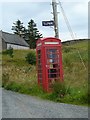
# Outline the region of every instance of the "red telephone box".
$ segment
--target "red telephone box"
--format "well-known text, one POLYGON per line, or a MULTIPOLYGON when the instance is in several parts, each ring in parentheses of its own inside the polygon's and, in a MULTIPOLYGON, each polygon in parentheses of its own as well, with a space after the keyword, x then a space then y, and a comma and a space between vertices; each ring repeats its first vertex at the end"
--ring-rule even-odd
POLYGON ((45 91, 50 92, 52 89, 52 84, 56 81, 61 81, 59 82, 63 81, 63 77, 62 62, 62 57, 61 44, 61 40, 57 38, 52 37, 48 37, 46 38, 42 38, 37 41, 36 53, 37 57, 37 63, 38 79, 38 84, 42 86, 45 91))

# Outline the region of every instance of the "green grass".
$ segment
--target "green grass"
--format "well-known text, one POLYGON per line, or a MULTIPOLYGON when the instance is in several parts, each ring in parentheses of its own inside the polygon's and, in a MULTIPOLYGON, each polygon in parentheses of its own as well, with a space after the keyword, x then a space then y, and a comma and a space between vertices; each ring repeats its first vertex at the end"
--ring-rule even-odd
POLYGON ((2 72, 2 85, 5 89, 14 91, 26 94, 28 94, 41 97, 41 98, 46 99, 52 100, 56 102, 60 102, 73 104, 84 105, 88 105, 88 74, 87 70, 88 66, 88 45, 87 41, 82 41, 75 44, 69 45, 62 45, 63 58, 63 62, 64 80, 66 90, 69 89, 69 92, 62 97, 61 97, 54 92, 52 93, 45 93, 42 89, 42 88, 38 86, 37 81, 37 74, 36 67, 37 66, 28 64, 25 59, 26 55, 32 50, 14 50, 14 57, 12 58, 11 59, 9 55, 3 54, 2 60, 3 58, 2 67, 3 67, 2 72), (86 67, 86 70, 84 67, 82 63, 77 50, 79 50, 81 56, 86 67))

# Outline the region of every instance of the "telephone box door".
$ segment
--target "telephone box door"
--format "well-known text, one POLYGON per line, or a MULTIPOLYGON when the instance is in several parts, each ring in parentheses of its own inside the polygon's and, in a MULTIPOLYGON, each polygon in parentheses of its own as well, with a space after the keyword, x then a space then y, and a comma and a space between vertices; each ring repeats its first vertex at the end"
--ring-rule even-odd
POLYGON ((49 86, 47 87, 51 88, 53 83, 56 81, 60 81, 61 75, 60 77, 61 71, 60 69, 62 69, 61 66, 62 59, 61 56, 60 50, 60 46, 58 47, 46 47, 46 73, 47 71, 46 75, 48 83, 49 86))

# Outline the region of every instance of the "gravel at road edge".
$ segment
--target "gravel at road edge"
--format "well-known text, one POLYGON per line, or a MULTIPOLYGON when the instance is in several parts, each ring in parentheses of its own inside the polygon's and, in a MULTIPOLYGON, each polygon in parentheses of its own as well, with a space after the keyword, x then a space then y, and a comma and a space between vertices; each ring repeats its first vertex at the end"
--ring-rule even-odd
POLYGON ((88 118, 88 107, 79 106, 75 105, 66 104, 62 103, 57 103, 46 100, 42 100, 36 97, 28 96, 30 95, 25 95, 17 93, 10 91, 4 90, 3 88, 2 93, 2 117, 5 118, 88 118))

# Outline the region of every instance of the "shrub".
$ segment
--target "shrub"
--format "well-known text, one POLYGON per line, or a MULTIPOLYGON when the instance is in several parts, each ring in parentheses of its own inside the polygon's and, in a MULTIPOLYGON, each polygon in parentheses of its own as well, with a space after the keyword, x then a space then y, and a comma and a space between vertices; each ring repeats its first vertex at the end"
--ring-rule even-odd
POLYGON ((7 82, 8 84, 9 78, 9 74, 5 73, 3 73, 2 76, 2 87, 6 86, 7 82))
POLYGON ((8 55, 12 58, 13 58, 13 48, 11 47, 9 47, 9 49, 2 52, 3 54, 8 55))
POLYGON ((25 58, 26 58, 26 60, 29 64, 34 65, 36 64, 36 56, 35 51, 30 51, 25 58))
POLYGON ((11 47, 10 46, 8 50, 8 54, 12 59, 13 57, 13 48, 11 47))
POLYGON ((7 55, 8 54, 7 50, 6 50, 2 51, 3 56, 4 55, 7 55))
POLYGON ((56 94, 57 97, 65 97, 63 96, 67 93, 65 92, 68 92, 64 82, 55 82, 53 85, 53 93, 56 94))
POLYGON ((22 85, 17 83, 13 81, 9 82, 8 83, 5 87, 5 89, 10 90, 17 92, 19 92, 19 91, 22 87, 22 85))

